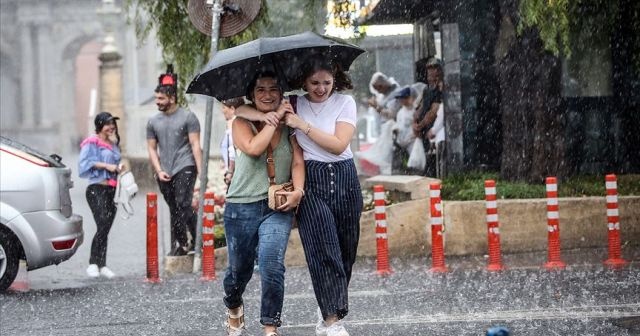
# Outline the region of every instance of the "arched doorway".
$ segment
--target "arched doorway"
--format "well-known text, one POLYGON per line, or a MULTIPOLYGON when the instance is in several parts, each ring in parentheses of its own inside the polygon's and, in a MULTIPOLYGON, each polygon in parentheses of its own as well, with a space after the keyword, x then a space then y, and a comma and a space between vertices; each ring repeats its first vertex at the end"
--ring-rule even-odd
POLYGON ((75 127, 77 139, 76 144, 87 136, 94 133, 93 124, 93 117, 96 113, 97 103, 97 96, 99 81, 99 61, 98 57, 101 49, 101 43, 94 41, 90 41, 82 46, 77 55, 74 65, 75 75, 74 100, 75 110, 74 112, 76 123, 75 127))

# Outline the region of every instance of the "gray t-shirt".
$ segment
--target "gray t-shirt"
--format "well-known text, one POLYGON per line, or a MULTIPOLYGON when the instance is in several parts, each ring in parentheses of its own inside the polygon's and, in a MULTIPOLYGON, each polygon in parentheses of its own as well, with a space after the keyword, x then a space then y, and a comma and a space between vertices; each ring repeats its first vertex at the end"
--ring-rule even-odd
POLYGON ((188 137, 189 133, 200 133, 200 127, 199 121, 193 112, 179 107, 174 113, 168 115, 164 113, 160 112, 149 119, 146 129, 146 139, 155 139, 157 142, 159 159, 162 170, 173 176, 185 167, 196 165, 188 137))

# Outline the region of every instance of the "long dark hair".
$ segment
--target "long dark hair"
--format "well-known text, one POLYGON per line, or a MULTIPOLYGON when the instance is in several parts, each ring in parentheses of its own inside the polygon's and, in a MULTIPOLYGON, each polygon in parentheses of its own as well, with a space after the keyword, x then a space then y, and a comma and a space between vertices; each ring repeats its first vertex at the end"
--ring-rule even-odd
POLYGON ((353 84, 348 74, 344 71, 342 69, 340 65, 336 63, 335 64, 323 57, 313 57, 301 66, 300 76, 295 80, 295 85, 299 87, 303 87, 304 83, 308 77, 321 70, 327 71, 333 75, 334 81, 333 90, 340 92, 340 91, 353 89, 353 84))
POLYGON ((120 134, 119 136, 118 126, 116 120, 113 120, 113 121, 115 128, 116 144, 118 146, 119 146, 121 139, 120 134))
POLYGON ((120 118, 114 117, 111 113, 107 112, 101 112, 97 114, 94 120, 95 130, 96 134, 100 133, 104 126, 110 123, 114 124, 116 140, 116 145, 120 145, 121 138, 119 134, 117 120, 120 118))

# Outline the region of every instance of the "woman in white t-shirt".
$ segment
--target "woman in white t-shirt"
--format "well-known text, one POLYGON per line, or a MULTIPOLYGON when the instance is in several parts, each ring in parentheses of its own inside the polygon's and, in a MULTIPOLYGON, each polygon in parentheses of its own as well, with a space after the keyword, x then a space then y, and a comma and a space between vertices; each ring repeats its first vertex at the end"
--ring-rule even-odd
POLYGON ((353 87, 347 74, 336 66, 321 58, 313 58, 301 68, 300 84, 307 93, 297 98, 295 105, 296 113, 281 113, 273 112, 261 115, 255 114, 245 105, 237 108, 237 115, 251 119, 261 117, 261 121, 276 123, 283 119, 295 132, 297 142, 302 149, 305 163, 305 195, 299 206, 297 217, 299 231, 319 308, 319 319, 316 329, 316 335, 349 336, 341 321, 348 313, 348 287, 356 257, 360 228, 359 222, 363 206, 362 195, 350 143, 356 129, 356 103, 352 96, 339 93, 353 87))
POLYGON ((363 205, 362 195, 350 145, 351 140, 356 128, 356 104, 352 96, 339 93, 353 87, 347 74, 337 67, 322 59, 312 59, 303 68, 300 76, 303 89, 308 92, 297 100, 297 114, 285 114, 286 125, 296 129, 296 138, 303 151, 306 175, 305 182, 306 195, 298 211, 299 231, 321 315, 316 328, 316 335, 349 335, 340 320, 348 314, 348 287, 356 255, 360 229, 359 223, 363 205))

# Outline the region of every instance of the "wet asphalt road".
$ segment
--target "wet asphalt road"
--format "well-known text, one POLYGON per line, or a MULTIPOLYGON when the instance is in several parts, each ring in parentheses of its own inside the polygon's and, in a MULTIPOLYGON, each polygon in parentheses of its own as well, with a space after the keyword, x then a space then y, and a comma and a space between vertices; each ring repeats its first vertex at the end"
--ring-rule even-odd
MULTIPOLYGON (((547 257, 544 252, 503 256, 509 269, 494 273, 485 271, 486 260, 483 256, 447 257, 446 262, 450 271, 444 274, 429 273, 430 260, 426 256, 391 260, 392 274, 384 278, 375 274, 375 260, 361 259, 356 265, 350 289, 350 313, 345 322, 351 335, 483 335, 489 326, 501 325, 511 329, 511 335, 640 335, 640 245, 623 247, 623 255, 631 264, 622 270, 608 270, 603 267, 602 260, 606 258, 606 249, 591 249, 562 252, 563 259, 569 266, 563 271, 547 271, 541 267, 547 257)), ((84 186, 78 178, 73 193, 74 210, 85 217, 86 240, 76 255, 62 264, 28 272, 30 291, 0 294, 0 336, 33 335, 224 335, 224 307, 222 301, 222 272, 218 269, 216 281, 202 283, 196 273, 163 278, 160 284, 145 283, 145 245, 144 192, 135 201, 137 214, 130 220, 117 219, 110 236, 108 264, 118 277, 111 280, 89 280, 85 275, 90 245, 95 228, 83 196, 84 186)), ((282 335, 314 335, 316 308, 308 272, 304 267, 292 267, 287 269, 282 335)), ((259 323, 259 273, 255 273, 245 295, 247 335, 263 335, 259 323)), ((162 207, 158 218, 161 225, 160 241, 166 242, 168 213, 162 207)), ((160 254, 164 255, 167 248, 161 244, 160 254)))
MULTIPOLYGON (((572 259, 577 263, 563 271, 547 271, 536 265, 511 268, 498 273, 490 273, 462 258, 448 258, 450 272, 443 274, 431 274, 423 259, 392 260, 394 273, 386 278, 374 274, 375 264, 373 260, 362 260, 358 263, 351 286, 350 299, 351 310, 346 322, 352 335, 482 335, 489 326, 500 325, 508 327, 514 335, 640 335, 640 279, 637 259, 629 268, 615 271, 604 269, 599 263, 591 264, 580 262, 589 251, 572 251, 572 259)), ((145 284, 140 270, 137 275, 123 276, 116 279, 91 281, 80 277, 66 284, 66 280, 50 283, 39 277, 32 281, 30 291, 25 293, 9 293, 1 296, 0 335, 224 335, 221 272, 215 281, 202 283, 197 275, 182 275, 164 279, 160 284, 145 284)), ((289 268, 287 275, 282 335, 313 335, 316 307, 306 268, 289 268)), ((259 294, 258 273, 256 273, 245 295, 248 335, 262 335, 258 322, 259 294)), ((523 257, 514 255, 512 262, 523 257)), ((536 257, 526 256, 527 261, 536 257)))

